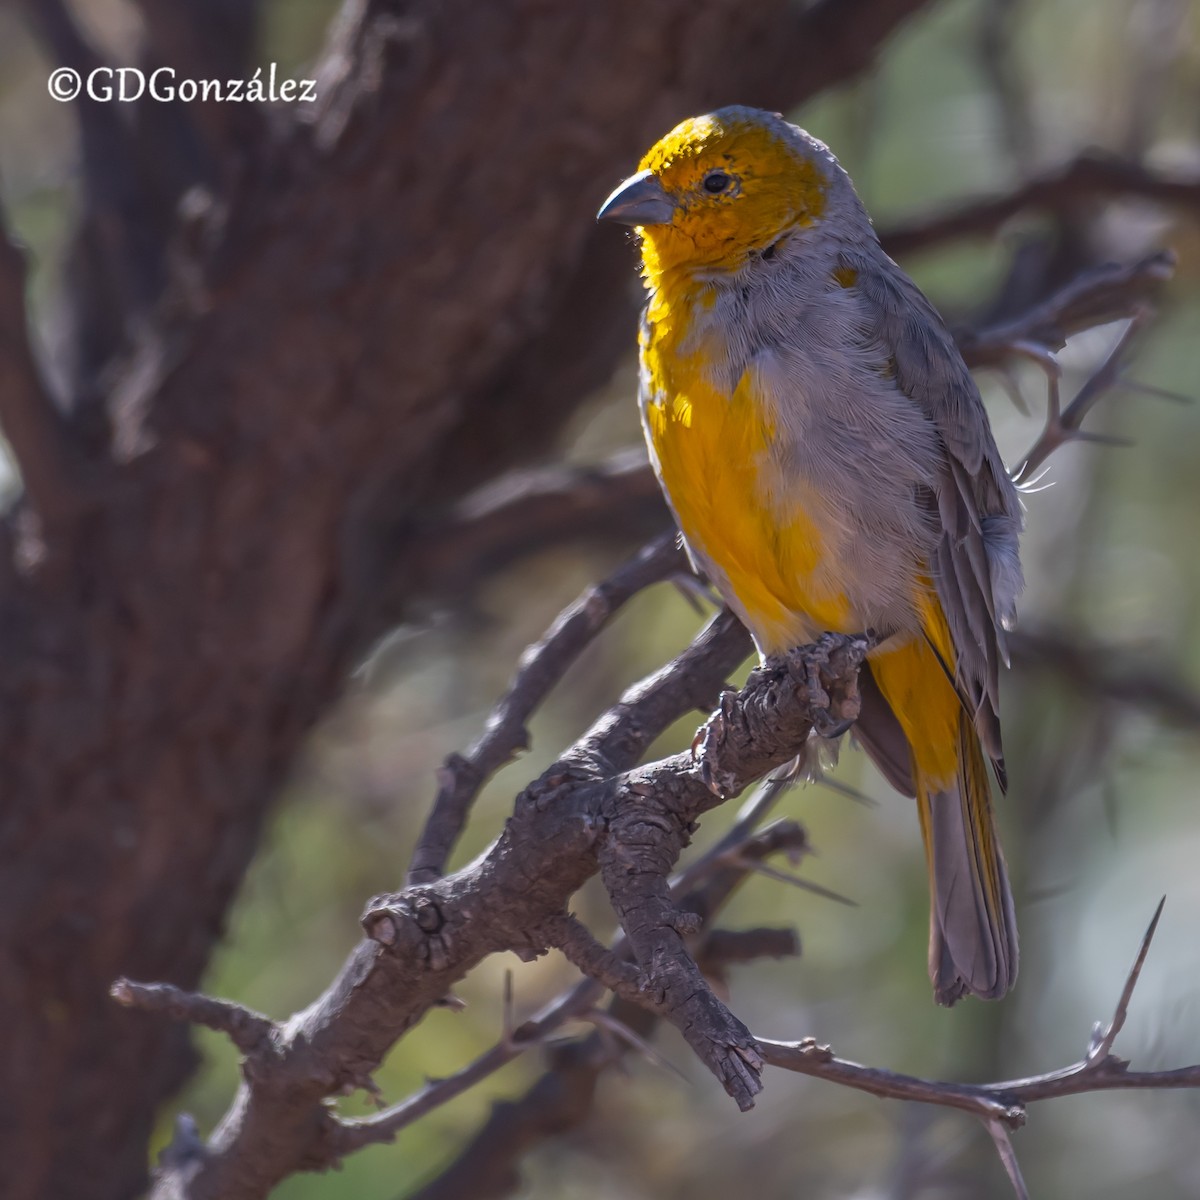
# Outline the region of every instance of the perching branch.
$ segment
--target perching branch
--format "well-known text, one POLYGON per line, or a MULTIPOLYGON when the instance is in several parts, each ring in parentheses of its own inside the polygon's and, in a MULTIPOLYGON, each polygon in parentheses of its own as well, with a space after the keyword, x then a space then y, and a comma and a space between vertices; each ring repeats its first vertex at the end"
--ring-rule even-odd
MULTIPOLYGON (((687 707, 708 699, 748 648, 744 631, 727 614, 719 616, 680 659, 634 688, 519 798, 503 835, 481 859, 461 872, 372 901, 363 920, 369 935, 324 997, 282 1026, 262 1030, 255 1017, 230 1016, 237 1006, 171 998, 176 1014, 231 1030, 244 1020, 263 1037, 249 1045, 239 1099, 202 1154, 181 1155, 183 1164, 164 1168, 157 1195, 256 1197, 290 1170, 326 1166, 358 1146, 386 1138, 503 1065, 563 1020, 590 1012, 603 986, 654 1016, 673 1022, 742 1108, 752 1103, 764 1064, 781 1065, 884 1095, 947 1104, 1009 1125, 1018 1123, 1026 1100, 1117 1086, 1192 1086, 1200 1082, 1200 1068, 1141 1075, 1119 1069, 1102 1039, 1096 1055, 1081 1066, 1024 1081, 979 1087, 935 1083, 845 1062, 811 1041, 793 1045, 754 1038, 713 990, 697 964, 707 951, 694 940, 712 913, 690 910, 667 885, 667 876, 698 817, 792 757, 814 723, 851 721, 857 714, 856 672, 870 643, 836 636, 756 669, 740 692, 725 692, 690 750, 641 767, 634 765, 652 739, 687 707), (324 1106, 322 1098, 348 1088, 371 1087, 370 1074, 390 1045, 484 955, 506 947, 535 953, 557 944, 590 979, 469 1066, 374 1118, 347 1123, 324 1106), (627 940, 607 950, 565 912, 570 895, 599 868, 627 940)), ((723 840, 708 859, 708 885, 722 872, 751 870, 744 833, 732 843, 723 840)), ((756 817, 764 811, 774 789, 766 789, 750 806, 756 817)), ((1118 1031, 1126 994, 1111 1030, 1118 1031)))
MULTIPOLYGON (((31 501, 0 527, 0 756, 7 780, 0 858, 21 866, 0 917, 0 943, 27 970, 0 1035, 0 1084, 23 1101, 0 1127, 0 1160, 20 1164, 18 1189, 110 1200, 145 1190, 145 1131, 195 1063, 182 1030, 160 1019, 132 1018, 105 998, 117 976, 196 986, 297 752, 371 644, 424 606, 429 528, 471 491, 545 454, 633 341, 634 302, 630 248, 592 223, 596 205, 647 144, 678 119, 737 97, 783 109, 870 64, 890 31, 929 0, 822 2, 707 0, 528 6, 364 0, 345 4, 313 69, 315 104, 70 104, 58 112, 75 127, 78 233, 42 330, 63 386, 69 454, 36 390, 0 388, 31 501), (87 481, 83 520, 54 522, 54 505, 77 478, 87 481), (102 912, 139 913, 91 935, 102 912), (137 1088, 125 1086, 130 1061, 148 1064, 137 1088), (62 1154, 60 1130, 72 1129, 71 1154, 62 1154)), ((140 50, 193 78, 235 78, 256 47, 253 0, 141 0, 140 50)), ((103 62, 68 3, 28 0, 50 58, 85 73, 103 62)), ((297 1112, 325 1087, 311 1078, 298 1090, 297 1112)))
POLYGON ((481 957, 498 949, 544 946, 543 924, 564 911, 568 898, 603 861, 618 911, 642 914, 627 931, 648 990, 661 992, 661 1014, 679 1024, 692 1022, 691 1039, 742 1104, 749 1102, 758 1081, 753 1040, 695 971, 685 992, 671 965, 655 957, 669 931, 696 932, 697 919, 680 911, 664 889, 644 891, 634 874, 623 878, 619 868, 656 860, 669 869, 695 818, 790 757, 813 723, 813 671, 823 688, 818 702, 842 720, 855 713, 854 677, 867 643, 840 638, 754 673, 741 693, 725 693, 693 752, 635 769, 634 764, 655 736, 689 707, 712 702, 723 679, 749 649, 746 633, 724 613, 674 663, 634 688, 520 798, 503 835, 484 857, 459 874, 373 901, 363 920, 369 934, 324 998, 274 1033, 269 1054, 251 1053, 238 1101, 213 1137, 203 1158, 189 1160, 186 1183, 169 1170, 159 1182, 160 1195, 184 1185, 191 1197, 257 1195, 291 1170, 334 1160, 341 1152, 341 1130, 320 1101, 343 1088, 364 1086, 382 1054, 481 957))
MULTIPOLYGON (((601 1000, 606 988, 634 1004, 636 970, 630 965, 624 940, 619 938, 612 949, 603 948, 577 919, 566 915, 550 918, 541 928, 547 945, 554 946, 578 966, 586 979, 543 1007, 468 1066, 443 1079, 433 1080, 408 1099, 369 1117, 340 1122, 339 1149, 343 1155, 366 1145, 392 1141, 400 1130, 461 1094, 523 1053, 546 1044, 563 1026, 586 1017, 601 1000)), ((672 890, 679 893, 686 883, 690 890, 680 893, 679 908, 699 915, 703 929, 746 876, 752 865, 775 853, 788 852, 796 836, 804 837, 799 827, 787 822, 787 831, 772 829, 754 832, 751 825, 731 847, 702 856, 685 877, 673 881, 672 890), (728 851, 734 851, 746 865, 729 869, 724 860, 728 851)), ((701 941, 715 969, 766 955, 778 956, 789 952, 785 939, 777 935, 754 946, 735 946, 723 937, 710 947, 715 930, 701 941)), ((644 997, 636 996, 636 1007, 645 1010, 644 997)), ((790 953, 796 952, 793 934, 790 953)), ((532 1094, 541 1096, 537 1085, 532 1094)))
MULTIPOLYGON (((240 1095, 207 1146, 182 1153, 163 1170, 159 1195, 258 1197, 292 1170, 325 1167, 358 1145, 390 1136, 539 1040, 522 1027, 507 1033, 495 1055, 395 1107, 380 1124, 342 1122, 322 1101, 341 1090, 372 1086, 371 1073, 385 1052, 483 956, 505 948, 533 954, 555 943, 588 973, 593 998, 607 985, 626 1003, 673 1022, 742 1107, 761 1086, 763 1047, 713 991, 702 965, 782 942, 774 930, 698 941, 702 923, 672 894, 666 879, 699 816, 792 756, 814 722, 853 720, 855 672, 868 645, 854 640, 825 645, 756 673, 740 693, 725 692, 692 751, 645 767, 636 765, 655 736, 691 705, 712 703, 724 678, 749 648, 746 636, 729 616, 719 617, 682 658, 632 691, 517 800, 510 826, 480 862, 452 876, 439 877, 483 779, 520 747, 524 721, 577 651, 621 601, 608 596, 599 614, 580 608, 544 643, 469 756, 450 763, 407 889, 371 903, 363 920, 368 933, 328 992, 309 1008, 250 1045, 240 1095), (623 943, 606 949, 564 915, 571 892, 599 870, 627 933, 623 943)), ((464 563, 495 563, 494 533, 515 550, 536 535, 539 518, 559 537, 564 529, 562 482, 452 514, 445 528, 474 550, 460 559, 436 529, 414 537, 404 566, 436 588, 464 563)), ((1107 308, 1160 277, 1150 268, 1117 280, 1112 273, 1036 310, 1024 339, 1009 323, 1007 347, 1016 354, 1023 339, 1049 347, 1052 331, 1086 327, 1079 299, 1105 291, 1107 308)), ((647 471, 601 473, 606 500, 626 501, 640 487, 630 513, 660 503, 647 471)), ((181 1017, 258 1028, 232 1005, 194 998, 169 1009, 181 1017)), ((1000 351, 995 334, 974 343, 979 362, 1000 351)), ((503 396, 520 391, 520 379, 504 377, 496 386, 503 396)), ((746 874, 737 853, 725 866, 746 874)), ((591 520, 604 506, 584 503, 591 520)), ((466 445, 460 463, 479 449, 466 445)))
MULTIPOLYGON (((250 1055, 237 1101, 211 1139, 203 1159, 189 1159, 185 1179, 177 1169, 164 1172, 156 1194, 232 1200, 261 1195, 292 1170, 333 1162, 341 1152, 341 1132, 322 1100, 344 1088, 363 1087, 389 1047, 485 955, 511 947, 541 950, 539 929, 546 919, 564 911, 570 895, 597 869, 596 846, 604 836, 606 791, 602 781, 631 769, 653 739, 687 710, 713 704, 726 677, 748 653, 749 639, 740 624, 721 614, 676 661, 634 687, 518 799, 513 817, 492 849, 468 869, 441 880, 373 901, 363 919, 368 934, 324 996, 280 1028, 269 1055, 250 1055)), ((806 730, 804 699, 797 694, 782 715, 793 722, 793 738, 806 730)))

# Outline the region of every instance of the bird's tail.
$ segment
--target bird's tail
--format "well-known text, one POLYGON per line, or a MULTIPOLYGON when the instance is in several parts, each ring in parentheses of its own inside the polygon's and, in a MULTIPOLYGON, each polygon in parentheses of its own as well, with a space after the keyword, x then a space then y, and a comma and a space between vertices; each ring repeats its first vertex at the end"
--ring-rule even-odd
POLYGON ((919 639, 875 653, 870 664, 874 680, 905 735, 911 754, 911 776, 917 799, 927 859, 931 898, 929 969, 937 1002, 949 1005, 967 993, 990 999, 1004 995, 1014 984, 1018 966, 1018 946, 1013 902, 995 823, 985 759, 979 737, 947 673, 942 657, 929 642, 919 639))
POLYGON ((917 773, 918 803, 926 849, 931 893, 929 968, 937 1002, 950 1005, 967 992, 990 1000, 1004 995, 1014 984, 1018 965, 1018 946, 1013 902, 992 809, 989 782, 978 736, 966 713, 960 711, 958 722, 958 770, 954 779, 938 786, 917 773))

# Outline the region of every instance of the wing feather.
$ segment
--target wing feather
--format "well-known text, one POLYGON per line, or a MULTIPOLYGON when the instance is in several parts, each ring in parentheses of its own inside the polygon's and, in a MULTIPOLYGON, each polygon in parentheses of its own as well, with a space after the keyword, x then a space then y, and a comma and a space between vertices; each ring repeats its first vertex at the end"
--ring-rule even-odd
POLYGON ((954 681, 1003 786, 1005 780, 998 712, 999 663, 1008 661, 1003 640, 1022 584, 1017 539, 1023 523, 1019 498, 999 455, 980 394, 945 324, 915 284, 876 246, 843 252, 841 265, 855 272, 856 286, 869 312, 870 333, 887 357, 899 389, 919 406, 938 432, 946 458, 927 506, 940 531, 930 570, 955 648, 954 681))

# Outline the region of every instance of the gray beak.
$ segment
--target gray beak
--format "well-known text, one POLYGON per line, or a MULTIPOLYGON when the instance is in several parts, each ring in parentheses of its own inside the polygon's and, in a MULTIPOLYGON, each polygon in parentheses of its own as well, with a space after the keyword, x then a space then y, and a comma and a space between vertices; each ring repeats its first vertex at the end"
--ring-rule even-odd
POLYGON ((597 221, 611 221, 632 226, 643 226, 669 223, 674 215, 675 205, 651 171, 647 170, 638 173, 623 182, 607 199, 597 214, 597 221))

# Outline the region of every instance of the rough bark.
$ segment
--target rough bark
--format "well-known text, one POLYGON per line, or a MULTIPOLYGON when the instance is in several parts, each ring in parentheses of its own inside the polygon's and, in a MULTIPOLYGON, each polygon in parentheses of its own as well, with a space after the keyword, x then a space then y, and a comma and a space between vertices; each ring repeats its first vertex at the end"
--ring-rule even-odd
MULTIPOLYGON (((780 0, 748 7, 733 0, 563 5, 348 2, 319 73, 319 106, 238 131, 256 140, 166 232, 162 254, 126 256, 144 211, 120 189, 103 229, 115 235, 80 267, 93 294, 80 311, 114 317, 99 333, 75 321, 71 390, 52 415, 35 389, 27 394, 28 453, 13 440, 29 492, 0 529, 0 757, 5 783, 0 832, 0 1153, 10 1197, 129 1197, 145 1180, 145 1142, 157 1104, 182 1081, 191 1061, 179 1029, 121 1011, 105 994, 119 974, 195 985, 299 739, 336 694, 348 665, 408 597, 407 549, 435 509, 545 446, 588 387, 602 378, 632 330, 630 251, 590 231, 595 204, 651 138, 686 113, 732 98, 781 107, 866 64, 880 39, 923 0, 861 0, 794 11, 780 0), (137 270, 129 279, 104 278, 116 266, 137 270)), ((3 350, 28 385, 19 305, 4 305, 3 350)), ((127 144, 110 162, 91 154, 89 185, 130 163, 127 144)), ((178 29, 168 4, 146 4, 151 32, 178 29)))

